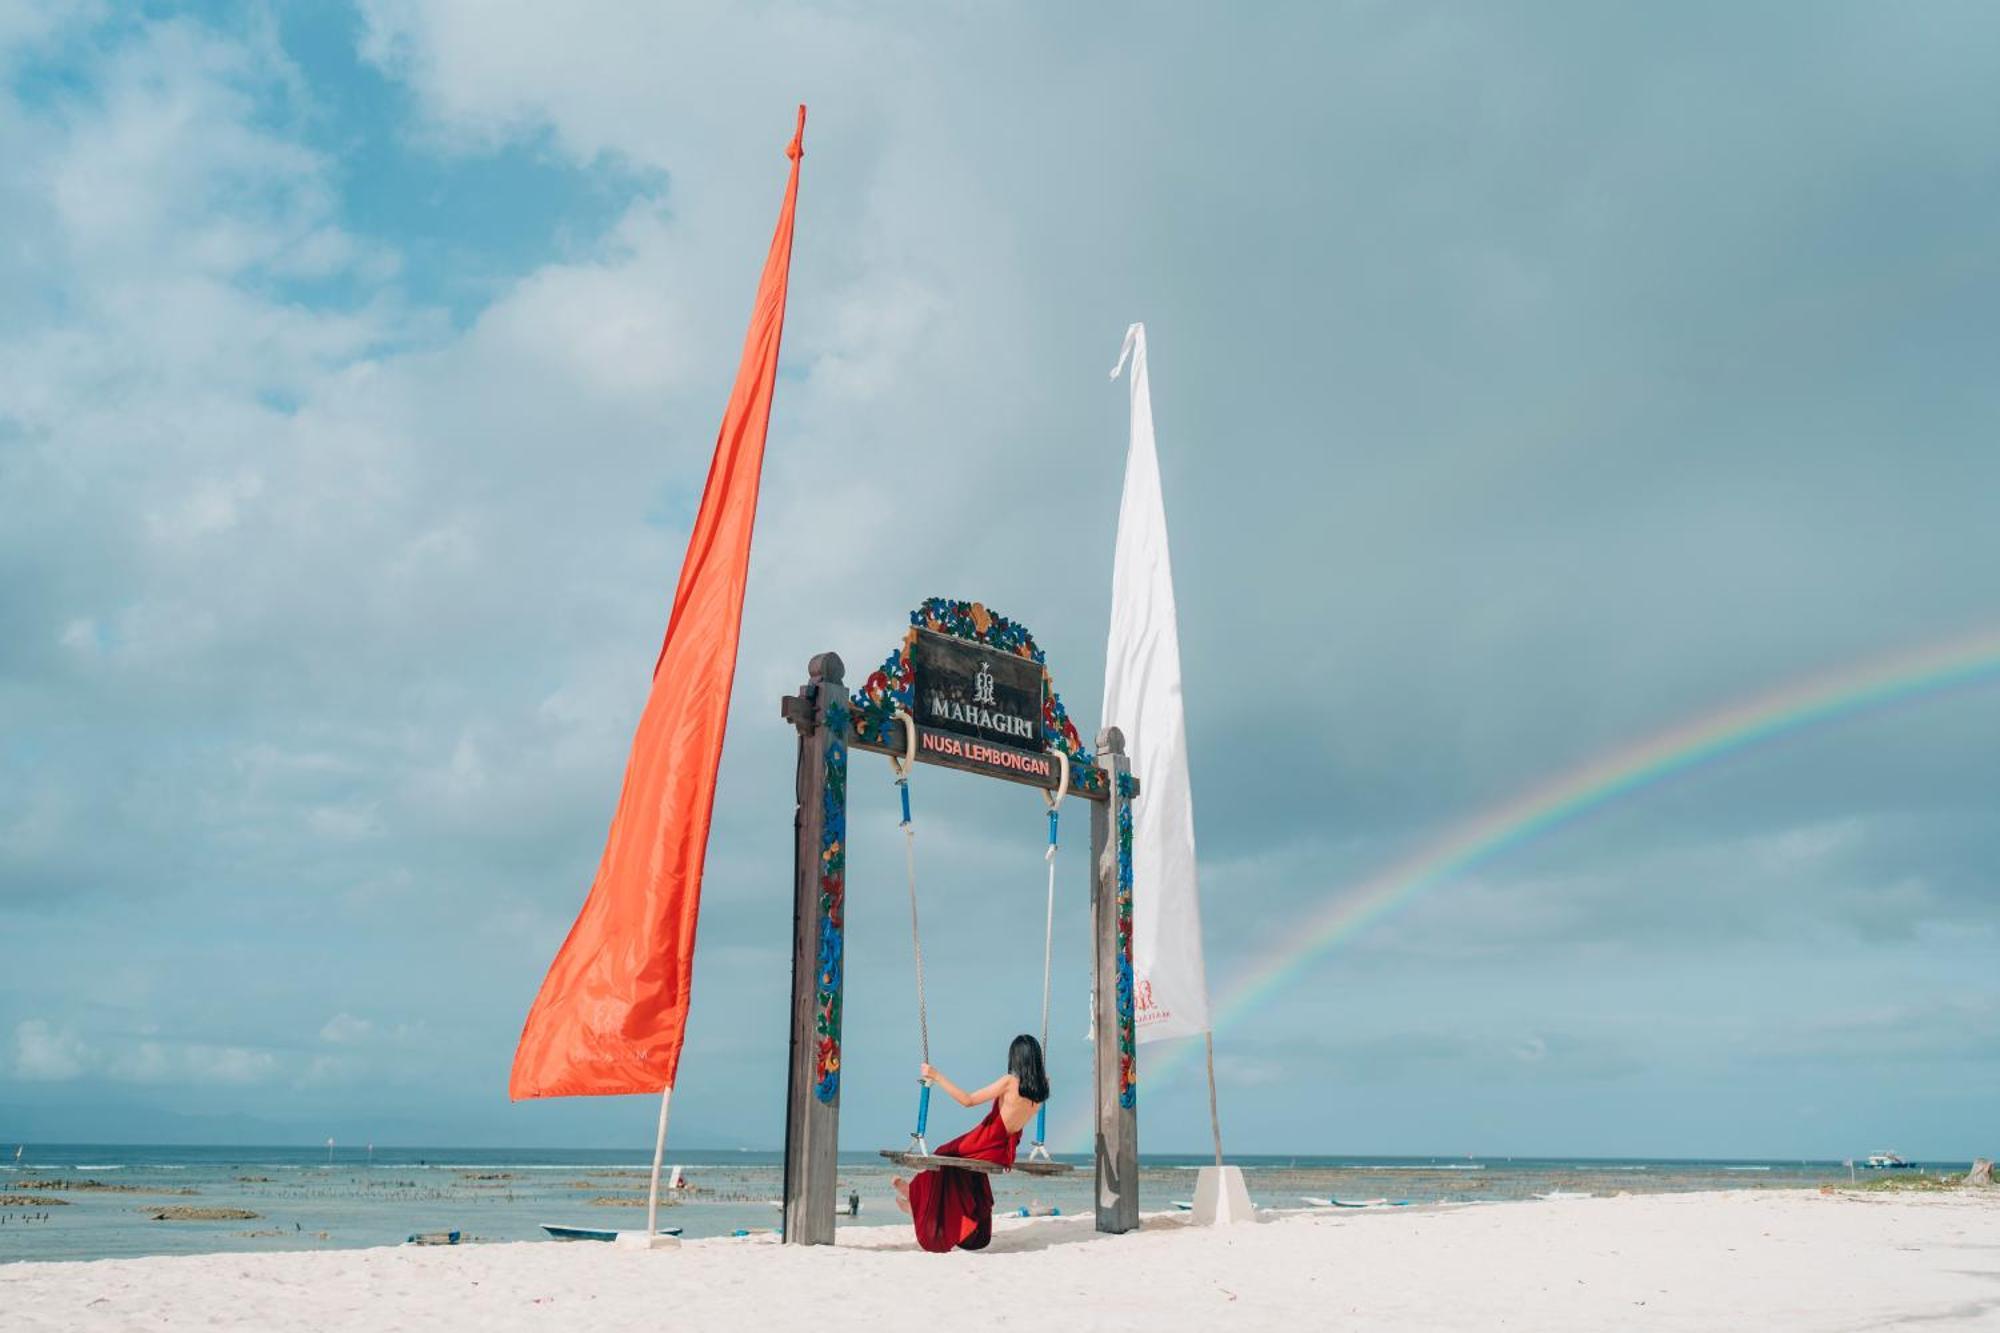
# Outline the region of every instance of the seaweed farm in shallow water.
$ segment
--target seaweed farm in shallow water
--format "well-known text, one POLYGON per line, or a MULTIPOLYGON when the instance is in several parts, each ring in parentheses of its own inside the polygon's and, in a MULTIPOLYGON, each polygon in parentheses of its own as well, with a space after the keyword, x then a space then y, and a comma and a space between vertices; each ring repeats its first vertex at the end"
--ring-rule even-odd
MULTIPOLYGON (((603 1228, 642 1228, 647 1188, 647 1155, 637 1151, 379 1148, 370 1156, 350 1149, 299 1148, 28 1145, 19 1164, 0 1167, 0 1262, 388 1245, 421 1233, 460 1232, 462 1243, 545 1240, 542 1223, 603 1228)), ((1407 1201, 1411 1206, 1495 1202, 1559 1195, 1814 1187, 1850 1183, 1851 1169, 1841 1162, 1278 1156, 1236 1156, 1259 1208, 1300 1209, 1308 1198, 1407 1201)), ((687 1189, 662 1193, 661 1226, 680 1226, 688 1239, 773 1231, 780 1223, 781 1153, 709 1151, 676 1153, 687 1189)), ((839 1174, 840 1226, 909 1225, 893 1206, 892 1167, 871 1153, 843 1154, 839 1174), (860 1198, 859 1216, 845 1215, 850 1194, 860 1198)), ((1091 1208, 1091 1162, 1078 1156, 1076 1173, 1062 1178, 992 1177, 996 1212, 1083 1213, 1091 1208)), ((1164 1210, 1192 1197, 1199 1155, 1145 1157, 1139 1186, 1143 1210, 1164 1210)), ((1918 1171, 1896 1175, 1964 1174, 1965 1163, 1920 1163, 1918 1171)))

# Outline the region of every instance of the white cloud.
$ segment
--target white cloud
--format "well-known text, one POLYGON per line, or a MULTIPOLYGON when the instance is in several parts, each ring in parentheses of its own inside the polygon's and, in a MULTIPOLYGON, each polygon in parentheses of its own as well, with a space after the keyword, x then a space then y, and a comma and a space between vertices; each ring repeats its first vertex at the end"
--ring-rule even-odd
POLYGON ((548 364, 587 393, 612 402, 627 399, 656 404, 664 391, 689 388, 696 372, 714 361, 712 341, 689 327, 680 292, 688 282, 688 258, 654 204, 641 201, 615 230, 603 259, 546 266, 526 277, 482 315, 472 339, 483 353, 501 359, 548 364))
POLYGON ((869 116, 876 102, 923 75, 913 41, 905 36, 907 14, 779 6, 660 7, 588 0, 554 11, 525 6, 499 10, 474 0, 413 3, 409 0, 365 0, 363 54, 412 86, 428 112, 434 133, 469 144, 487 144, 547 126, 568 150, 585 161, 612 154, 681 170, 707 144, 730 138, 783 146, 790 123, 746 127, 734 112, 747 104, 783 108, 818 89, 840 89, 855 116, 869 116))
POLYGON ((278 1071, 279 1061, 273 1053, 236 1046, 216 1046, 194 1043, 184 1048, 182 1056, 186 1080, 197 1083, 250 1084, 262 1082, 270 1078, 278 1071))
POLYGON ((135 278, 150 270, 170 287, 207 274, 227 278, 252 270, 280 277, 326 277, 357 260, 361 247, 330 221, 334 197, 326 182, 328 164, 307 146, 258 125, 260 97, 282 94, 295 73, 281 52, 265 41, 222 38, 188 21, 166 21, 149 26, 143 39, 118 47, 102 77, 100 114, 71 113, 69 142, 51 164, 47 190, 70 251, 94 270, 135 278))
POLYGON ((330 1019, 320 1030, 321 1039, 337 1045, 354 1045, 365 1041, 373 1032, 374 1026, 371 1021, 342 1012, 330 1019))
POLYGON ((105 1074, 117 1081, 140 1084, 190 1084, 204 1087, 253 1085, 269 1080, 279 1071, 280 1062, 273 1053, 242 1046, 147 1040, 121 1050, 105 1062, 105 1074))
POLYGON ((19 1021, 15 1026, 12 1074, 24 1082, 71 1082, 95 1073, 119 1082, 142 1084, 247 1085, 266 1081, 278 1072, 282 1064, 274 1053, 245 1046, 148 1038, 135 1041, 120 1039, 87 1040, 71 1028, 37 1018, 19 1021))
POLYGON ((65 26, 81 26, 99 19, 106 8, 102 0, 12 0, 7 5, 0 5, 0 67, 18 52, 34 46, 65 26))
POLYGON ((352 842, 377 835, 383 827, 376 804, 371 802, 313 806, 306 814, 306 826, 314 835, 336 842, 352 842))
POLYGON ((27 1019, 16 1024, 14 1070, 16 1076, 26 1082, 66 1082, 82 1076, 93 1061, 93 1052, 68 1028, 58 1029, 43 1019, 27 1019))
POLYGON ((60 642, 66 648, 80 655, 87 656, 94 655, 101 646, 100 638, 101 632, 96 622, 87 616, 70 620, 65 624, 60 635, 60 642))
POLYGON ((350 1083, 357 1077, 361 1070, 361 1064, 352 1057, 344 1054, 319 1053, 310 1059, 296 1081, 299 1087, 318 1087, 350 1083))
POLYGON ((242 507, 255 501, 263 490, 263 479, 254 473, 244 473, 228 479, 217 479, 198 483, 190 493, 177 497, 172 510, 148 515, 148 525, 154 537, 166 545, 186 543, 231 530, 239 524, 242 507))

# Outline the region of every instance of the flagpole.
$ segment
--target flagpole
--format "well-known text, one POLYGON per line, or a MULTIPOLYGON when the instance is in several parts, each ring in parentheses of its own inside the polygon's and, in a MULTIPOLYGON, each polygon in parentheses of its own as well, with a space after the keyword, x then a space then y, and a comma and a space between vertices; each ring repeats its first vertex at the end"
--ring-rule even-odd
POLYGON ((646 1232, 648 1246, 657 1234, 657 1215, 660 1177, 672 1089, 670 1085, 663 1089, 651 1173, 647 1212, 646 1232))
POLYGON ((1212 1030, 1204 1032, 1210 1113, 1215 1155, 1215 1162, 1218 1167, 1223 1166, 1223 1153, 1217 1106, 1217 1094, 1214 1061, 1212 1030))

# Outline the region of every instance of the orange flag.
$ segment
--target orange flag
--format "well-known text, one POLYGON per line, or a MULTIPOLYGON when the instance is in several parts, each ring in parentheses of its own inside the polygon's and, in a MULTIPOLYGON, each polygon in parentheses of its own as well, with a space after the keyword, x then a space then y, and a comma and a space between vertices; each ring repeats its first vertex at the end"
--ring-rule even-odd
POLYGON ((735 381, 674 598, 670 620, 595 882, 528 1015, 510 1078, 510 1098, 659 1092, 674 1085, 688 1012, 702 873, 734 672, 759 484, 783 325, 805 112, 800 106, 796 133, 787 150, 790 174, 735 381))

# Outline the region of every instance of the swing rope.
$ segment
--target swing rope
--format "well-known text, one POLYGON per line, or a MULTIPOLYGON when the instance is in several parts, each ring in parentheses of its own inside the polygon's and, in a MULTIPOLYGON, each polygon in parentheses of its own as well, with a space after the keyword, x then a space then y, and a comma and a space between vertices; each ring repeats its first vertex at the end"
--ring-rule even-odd
MULTIPOLYGON (((906 737, 905 755, 890 757, 901 806, 901 827, 905 837, 906 865, 917 997, 922 1064, 929 1065, 927 1010, 924 976, 924 958, 920 935, 914 851, 914 833, 908 781, 917 751, 917 728, 908 711, 898 709, 895 715, 904 725, 906 737)), ((928 1157, 929 1151, 925 1141, 931 1086, 925 1079, 921 1083, 916 1127, 912 1137, 911 1152, 928 1157)))
MULTIPOLYGON (((1051 749, 1059 764, 1059 786, 1053 794, 1043 793, 1048 806, 1048 844, 1045 853, 1047 868, 1047 901, 1045 927, 1044 973, 1040 1036, 1043 1058, 1047 1062, 1052 969, 1053 922, 1055 899, 1055 862, 1058 845, 1059 807, 1069 788, 1070 771, 1067 755, 1059 749, 1051 749)), ((1035 1139, 1029 1150, 1029 1160, 1051 1160, 1045 1142, 1047 1108, 1045 1102, 1037 1111, 1035 1139)))

